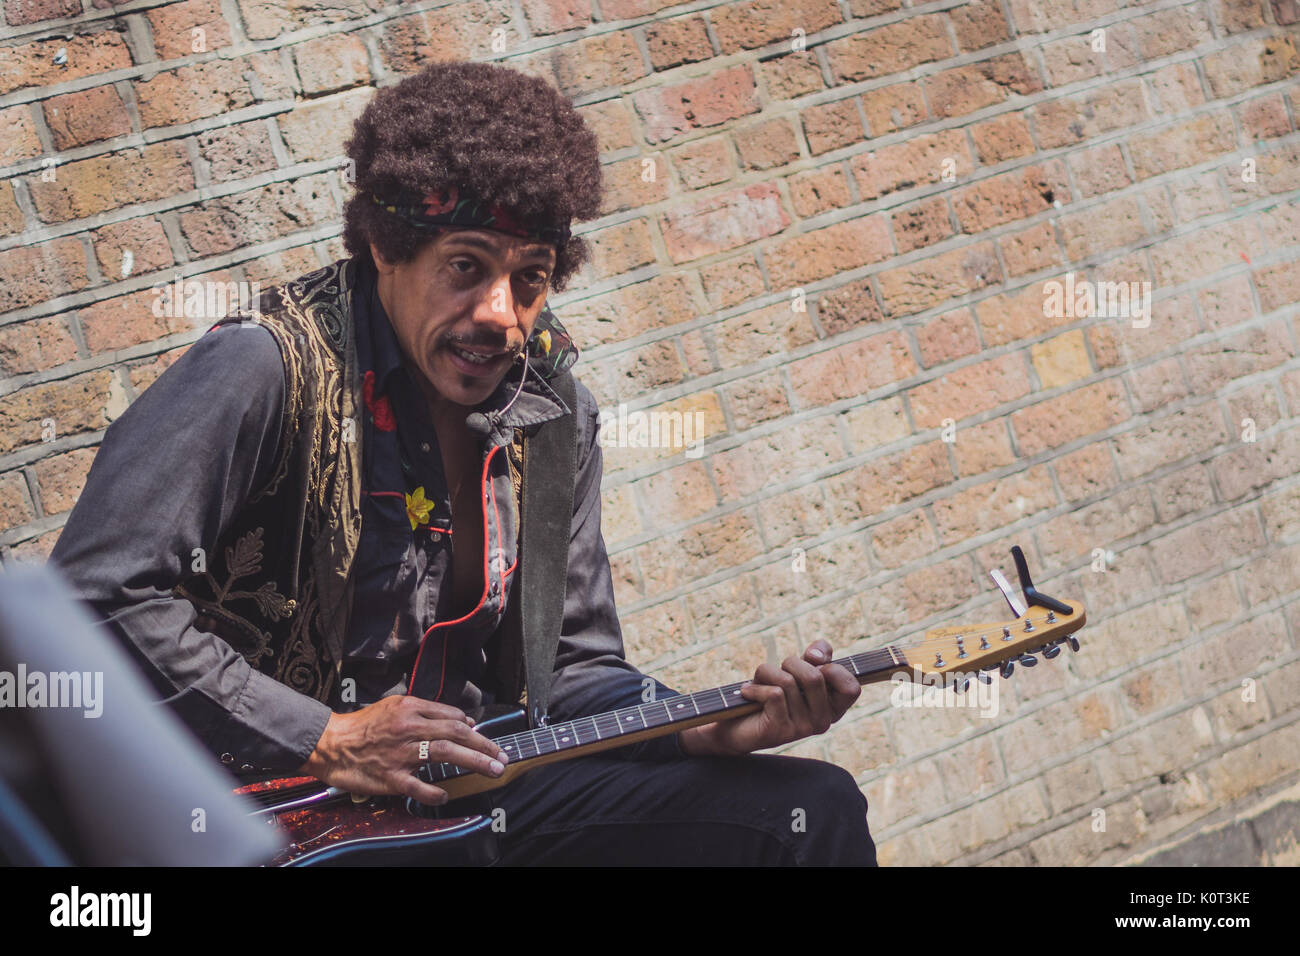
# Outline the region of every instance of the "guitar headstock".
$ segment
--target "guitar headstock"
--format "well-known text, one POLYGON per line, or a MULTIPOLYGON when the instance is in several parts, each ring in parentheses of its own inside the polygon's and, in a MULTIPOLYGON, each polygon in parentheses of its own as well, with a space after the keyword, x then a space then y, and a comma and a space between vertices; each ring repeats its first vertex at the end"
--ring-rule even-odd
POLYGON ((1050 660, 1058 655, 1064 644, 1078 650, 1078 641, 1072 635, 1086 623, 1086 614, 1082 605, 1075 603, 1069 613, 1058 613, 1051 608, 1035 607, 1028 609, 1023 617, 965 626, 950 626, 930 630, 918 645, 899 649, 916 676, 966 674, 1002 667, 1008 677, 1016 662, 1033 667, 1037 662, 1036 653, 1050 660))
POLYGON ((1037 653, 1049 660, 1058 656, 1063 644, 1078 652, 1080 642, 1072 635, 1086 623, 1086 612, 1080 603, 1068 604, 1040 592, 1033 585, 1022 550, 1016 546, 1011 549, 1024 595, 1024 602, 1018 599, 1001 573, 995 570, 991 574, 1015 616, 1008 620, 965 626, 952 626, 929 630, 920 645, 900 649, 914 680, 958 674, 966 675, 996 669, 1005 677, 1010 677, 1016 663, 1031 667, 1037 664, 1037 653))

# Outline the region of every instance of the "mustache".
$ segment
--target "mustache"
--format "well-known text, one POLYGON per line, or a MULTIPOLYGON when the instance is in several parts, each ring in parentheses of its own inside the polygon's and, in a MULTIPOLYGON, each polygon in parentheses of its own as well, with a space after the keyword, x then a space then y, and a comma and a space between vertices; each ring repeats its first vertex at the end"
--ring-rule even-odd
POLYGON ((524 349, 524 344, 513 345, 504 339, 498 337, 478 335, 467 336, 454 334, 449 334, 443 340, 444 344, 450 345, 460 348, 471 349, 475 348, 491 350, 497 352, 507 352, 513 356, 519 355, 524 349))

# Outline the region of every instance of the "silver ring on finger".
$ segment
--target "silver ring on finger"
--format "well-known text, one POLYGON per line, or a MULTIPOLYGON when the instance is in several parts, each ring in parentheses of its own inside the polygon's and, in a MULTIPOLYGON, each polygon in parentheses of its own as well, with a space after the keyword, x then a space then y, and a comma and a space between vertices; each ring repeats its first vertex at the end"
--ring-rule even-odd
POLYGON ((419 743, 419 759, 426 762, 429 758, 430 741, 425 740, 419 743))

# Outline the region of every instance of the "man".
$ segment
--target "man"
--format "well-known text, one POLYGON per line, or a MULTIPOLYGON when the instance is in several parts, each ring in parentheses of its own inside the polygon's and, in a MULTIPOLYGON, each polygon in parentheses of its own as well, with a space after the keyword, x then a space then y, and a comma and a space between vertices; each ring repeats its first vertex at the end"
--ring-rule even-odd
MULTIPOLYGON (((491 707, 519 701, 520 649, 506 623, 520 569, 520 504, 531 426, 574 428, 578 462, 572 487, 553 489, 568 537, 561 624, 551 686, 524 689, 552 722, 641 703, 644 677, 625 660, 599 515, 601 462, 595 399, 570 375, 571 403, 557 392, 577 351, 545 304, 589 254, 568 226, 599 212, 600 172, 596 139, 567 101, 542 81, 490 64, 442 63, 376 94, 348 142, 358 191, 345 210, 346 259, 270 291, 250 314, 231 317, 211 328, 108 429, 83 492, 51 556, 127 645, 170 706, 233 771, 303 772, 356 794, 399 794, 436 806, 447 794, 414 774, 428 759, 499 777, 508 755, 472 726, 491 707)), ((760 667, 742 693, 763 707, 748 716, 533 770, 492 793, 493 805, 505 811, 505 862, 875 863, 864 799, 845 770, 820 761, 752 753, 825 731, 855 700, 861 688, 819 640, 802 657, 760 667)), ((547 518, 523 509, 523 534, 547 518)), ((653 681, 659 699, 677 693, 653 681)))

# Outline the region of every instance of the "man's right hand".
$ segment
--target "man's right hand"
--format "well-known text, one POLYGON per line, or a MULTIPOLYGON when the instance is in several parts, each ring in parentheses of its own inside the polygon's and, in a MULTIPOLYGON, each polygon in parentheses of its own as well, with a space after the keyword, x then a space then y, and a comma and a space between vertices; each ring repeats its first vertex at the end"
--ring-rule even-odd
POLYGON ((348 792, 367 796, 389 794, 405 796, 430 805, 446 803, 449 797, 444 790, 421 781, 413 773, 421 765, 419 743, 429 741, 429 762, 444 762, 491 777, 500 777, 508 756, 493 741, 472 730, 472 721, 461 709, 413 696, 388 696, 352 713, 333 713, 311 756, 298 770, 348 792))

